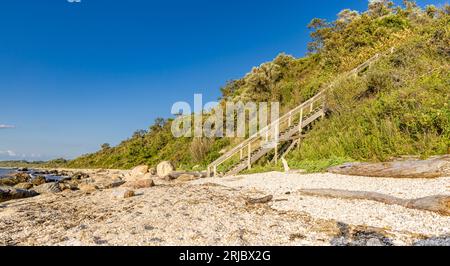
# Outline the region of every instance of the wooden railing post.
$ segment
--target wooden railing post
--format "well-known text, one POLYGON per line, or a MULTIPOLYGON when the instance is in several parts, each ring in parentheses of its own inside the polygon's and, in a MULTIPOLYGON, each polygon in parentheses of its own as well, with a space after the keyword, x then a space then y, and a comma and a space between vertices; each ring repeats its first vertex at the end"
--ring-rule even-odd
POLYGON ((275 164, 279 163, 278 162, 278 143, 276 143, 275 146, 275 164))
POLYGON ((292 123, 292 112, 289 113, 288 123, 288 127, 291 127, 292 123))
POLYGON ((243 158, 243 149, 241 149, 240 152, 240 160, 244 159, 243 158))
POLYGON ((211 167, 208 166, 207 171, 207 177, 211 177, 211 167))
POLYGON ((325 116, 326 112, 326 99, 328 98, 324 97, 323 99, 322 108, 322 120, 325 116))
POLYGON ((299 127, 299 131, 300 135, 302 133, 303 123, 303 107, 300 112, 300 118, 299 127))
POLYGON ((217 177, 217 165, 214 165, 214 177, 217 177))
POLYGON ((249 143, 248 148, 248 158, 247 160, 248 170, 251 170, 251 143, 249 143))

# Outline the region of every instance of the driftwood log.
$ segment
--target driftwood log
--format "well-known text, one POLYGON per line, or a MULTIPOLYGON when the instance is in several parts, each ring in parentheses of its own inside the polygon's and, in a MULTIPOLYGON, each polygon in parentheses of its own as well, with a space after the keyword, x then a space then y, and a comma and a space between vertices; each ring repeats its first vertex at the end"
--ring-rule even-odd
POLYGON ((446 155, 425 160, 410 160, 381 163, 350 163, 335 167, 329 168, 328 172, 339 174, 375 177, 396 178, 436 178, 450 176, 450 155, 446 155))
POLYGON ((391 205, 397 205, 412 209, 424 210, 438 213, 442 215, 450 216, 450 196, 443 195, 439 195, 427 197, 416 199, 403 199, 384 194, 372 192, 358 191, 337 190, 329 189, 306 189, 298 191, 304 195, 313 196, 347 199, 369 200, 383 203, 391 205))
POLYGON ((247 198, 246 200, 247 204, 262 204, 267 203, 271 201, 272 201, 273 197, 273 195, 269 195, 261 198, 254 198, 256 199, 251 198, 247 198))

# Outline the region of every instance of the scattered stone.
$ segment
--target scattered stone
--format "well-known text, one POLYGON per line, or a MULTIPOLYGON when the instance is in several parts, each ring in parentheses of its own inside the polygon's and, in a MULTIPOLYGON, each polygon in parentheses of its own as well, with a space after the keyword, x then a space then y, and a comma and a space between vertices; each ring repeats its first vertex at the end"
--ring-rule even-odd
POLYGON ((155 168, 150 168, 149 170, 149 174, 153 176, 154 176, 158 173, 157 172, 155 168))
POLYGON ((27 190, 14 188, 6 187, 0 187, 0 202, 2 202, 10 200, 19 199, 37 196, 38 194, 34 191, 27 190))
POLYGON ((27 190, 33 187, 34 186, 30 183, 26 182, 22 183, 20 183, 14 186, 14 188, 18 189, 22 189, 27 190))
POLYGON ((159 163, 157 167, 157 174, 159 177, 164 178, 171 174, 171 173, 175 171, 175 167, 174 166, 171 162, 167 161, 162 161, 164 162, 159 163))
POLYGON ((135 192, 131 190, 127 190, 127 192, 126 190, 123 196, 123 198, 130 198, 135 196, 135 192))
POLYGON ((177 179, 177 181, 183 182, 187 182, 199 179, 200 178, 196 176, 191 174, 184 174, 180 175, 177 179))
POLYGON ((143 179, 135 181, 130 181, 126 182, 124 186, 127 187, 136 189, 140 189, 154 187, 155 185, 154 181, 151 179, 143 179))
POLYGON ((78 189, 83 192, 90 193, 92 193, 98 190, 98 187, 92 184, 83 183, 78 185, 78 189))
POLYGON ((78 185, 78 184, 72 181, 66 181, 62 183, 60 183, 60 186, 61 190, 65 191, 66 190, 70 190, 72 191, 79 190, 78 185))
POLYGON ((17 171, 20 172, 25 172, 29 171, 29 169, 25 167, 21 168, 18 168, 17 171))
POLYGON ((101 178, 103 179, 95 180, 94 184, 100 189, 110 189, 114 188, 119 187, 126 183, 127 182, 120 179, 119 179, 101 178))
POLYGON ((368 241, 367 239, 366 246, 377 247, 384 246, 386 245, 379 240, 380 239, 374 238, 370 238, 368 241))
POLYGON ((58 193, 62 191, 59 183, 47 183, 33 188, 33 190, 39 194, 45 194, 58 193))
POLYGON ((71 179, 74 180, 79 180, 86 179, 90 177, 90 175, 85 173, 79 172, 75 172, 77 173, 72 174, 71 179))

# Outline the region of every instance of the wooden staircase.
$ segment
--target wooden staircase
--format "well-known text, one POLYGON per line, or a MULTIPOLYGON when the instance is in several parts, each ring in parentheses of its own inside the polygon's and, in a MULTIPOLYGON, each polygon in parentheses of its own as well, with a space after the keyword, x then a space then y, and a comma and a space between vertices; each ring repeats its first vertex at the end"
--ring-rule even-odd
MULTIPOLYGON (((341 78, 346 78, 360 73, 380 58, 381 54, 376 55, 351 71, 344 74, 339 77, 326 88, 305 102, 290 111, 272 123, 227 152, 208 166, 208 176, 223 176, 236 175, 246 169, 250 170, 252 165, 264 157, 274 152, 273 161, 276 162, 280 158, 279 154, 280 148, 283 144, 290 143, 282 152, 282 156, 286 155, 296 145, 300 145, 303 132, 316 121, 326 116, 326 94, 329 89, 333 87, 334 83, 341 78)), ((393 53, 393 48, 388 52, 393 53)))

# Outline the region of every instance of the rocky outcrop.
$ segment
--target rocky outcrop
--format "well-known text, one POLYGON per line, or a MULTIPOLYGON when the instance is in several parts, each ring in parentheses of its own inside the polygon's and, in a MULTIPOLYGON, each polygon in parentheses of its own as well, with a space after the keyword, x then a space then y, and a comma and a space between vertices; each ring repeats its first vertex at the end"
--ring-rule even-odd
POLYGON ((29 174, 25 173, 17 173, 12 176, 0 179, 0 186, 14 186, 20 183, 24 183, 29 182, 29 181, 31 178, 29 174))
POLYGON ((14 188, 27 190, 32 188, 33 186, 33 184, 26 182, 22 183, 20 183, 14 186, 14 188))
POLYGON ((31 181, 32 185, 35 186, 39 186, 46 183, 46 181, 45 177, 41 176, 38 176, 34 178, 31 181))
POLYGON ((175 167, 174 166, 171 162, 167 161, 162 161, 164 162, 159 163, 156 170, 157 171, 157 175, 162 178, 169 176, 171 173, 175 171, 175 167))
POLYGON ((19 199, 37 196, 39 194, 34 191, 27 190, 8 187, 0 187, 0 202, 2 202, 10 200, 19 199))
POLYGON ((347 175, 362 176, 393 178, 435 178, 449 176, 450 174, 450 155, 439 157, 426 160, 411 160, 380 163, 350 163, 335 167, 330 168, 328 171, 332 173, 347 175))

